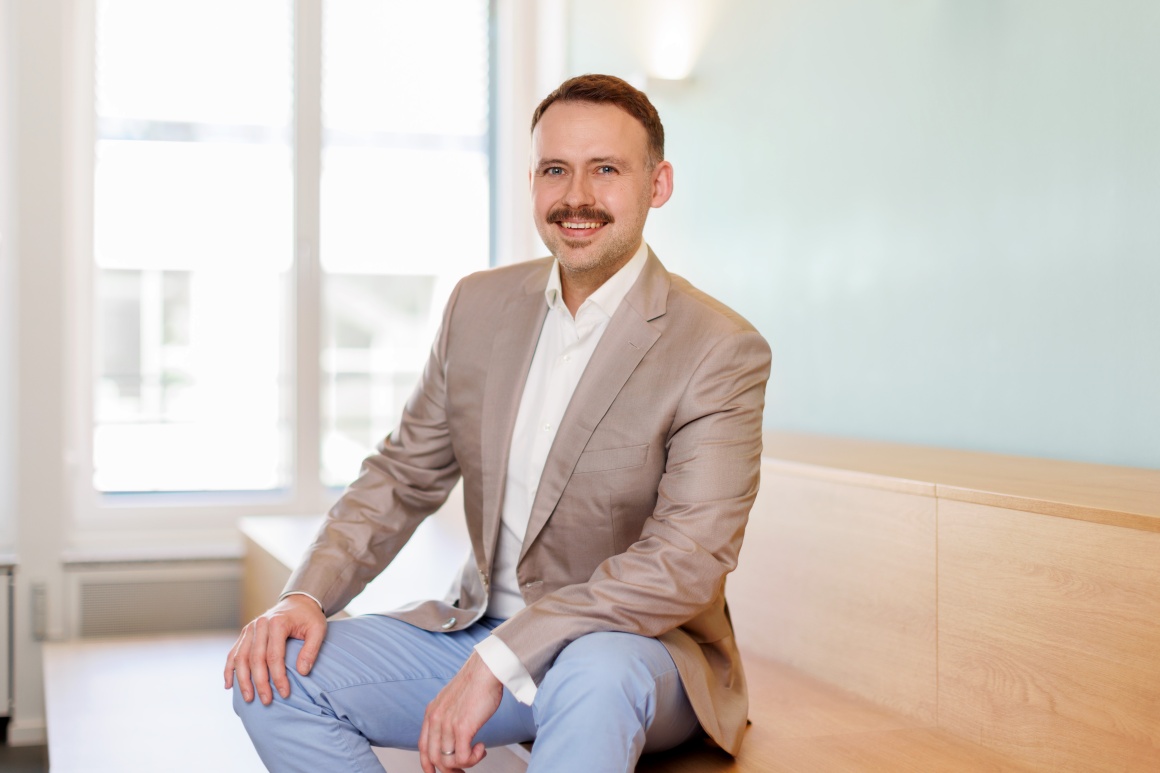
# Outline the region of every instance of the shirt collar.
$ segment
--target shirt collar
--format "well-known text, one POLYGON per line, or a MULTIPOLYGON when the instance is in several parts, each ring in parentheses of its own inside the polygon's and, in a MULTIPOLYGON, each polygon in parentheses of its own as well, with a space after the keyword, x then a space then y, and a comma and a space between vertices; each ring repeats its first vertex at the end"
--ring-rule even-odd
MULTIPOLYGON (((643 270, 649 252, 647 243, 642 240, 641 245, 631 259, 589 296, 577 311, 577 315, 589 304, 598 307, 606 316, 611 317, 643 270)), ((566 312, 562 297, 562 286, 558 260, 553 262, 545 292, 545 297, 549 308, 561 308, 566 312)))

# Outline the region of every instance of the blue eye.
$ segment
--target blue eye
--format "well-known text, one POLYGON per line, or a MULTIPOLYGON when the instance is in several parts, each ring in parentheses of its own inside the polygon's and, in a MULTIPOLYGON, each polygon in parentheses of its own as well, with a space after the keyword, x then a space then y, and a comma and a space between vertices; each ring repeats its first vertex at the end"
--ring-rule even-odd
POLYGON ((548 176, 558 176, 564 173, 563 168, 556 166, 546 168, 543 173, 548 176))
POLYGON ((597 168, 598 173, 605 174, 611 174, 616 172, 615 168, 611 166, 607 165, 603 165, 597 168))

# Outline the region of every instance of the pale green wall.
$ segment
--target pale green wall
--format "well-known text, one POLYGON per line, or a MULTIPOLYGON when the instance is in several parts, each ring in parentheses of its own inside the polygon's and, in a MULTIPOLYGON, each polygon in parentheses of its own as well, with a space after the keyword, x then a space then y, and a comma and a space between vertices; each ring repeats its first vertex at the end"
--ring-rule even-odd
MULTIPOLYGON (((651 89, 668 131, 668 156, 676 166, 676 195, 651 218, 647 237, 668 266, 741 311, 767 336, 775 353, 766 420, 769 427, 1114 464, 1160 467, 1160 3, 1149 0, 941 0, 721 0, 689 85, 651 89)), ((569 74, 604 70, 629 77, 643 70, 636 51, 649 33, 637 20, 641 0, 592 0, 570 4, 569 74)))

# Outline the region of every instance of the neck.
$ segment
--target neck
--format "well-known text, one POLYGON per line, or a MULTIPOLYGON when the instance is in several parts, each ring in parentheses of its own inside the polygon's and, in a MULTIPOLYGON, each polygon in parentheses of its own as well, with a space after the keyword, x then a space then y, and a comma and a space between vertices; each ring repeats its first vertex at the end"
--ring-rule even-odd
POLYGON ((614 263, 606 265, 599 265, 583 271, 573 271, 566 268, 563 263, 559 261, 562 295, 564 303, 573 317, 586 299, 629 262, 640 248, 640 242, 634 248, 614 263))

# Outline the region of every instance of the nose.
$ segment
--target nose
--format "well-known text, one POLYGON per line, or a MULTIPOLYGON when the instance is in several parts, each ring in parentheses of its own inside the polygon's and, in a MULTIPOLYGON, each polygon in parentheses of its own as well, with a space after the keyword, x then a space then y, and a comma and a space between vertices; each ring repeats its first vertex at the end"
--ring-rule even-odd
POLYGON ((584 174, 574 174, 571 178, 562 203, 570 207, 590 206, 596 204, 590 178, 584 174))

